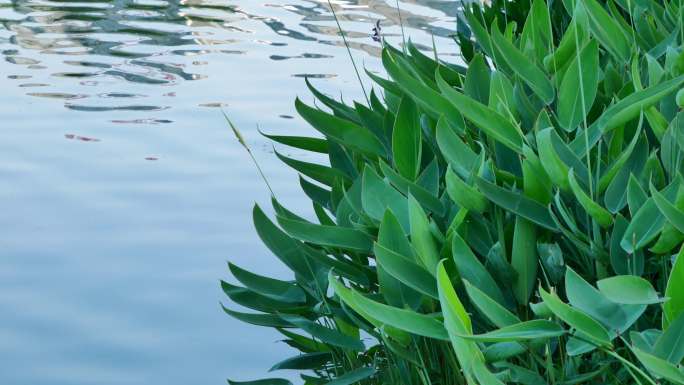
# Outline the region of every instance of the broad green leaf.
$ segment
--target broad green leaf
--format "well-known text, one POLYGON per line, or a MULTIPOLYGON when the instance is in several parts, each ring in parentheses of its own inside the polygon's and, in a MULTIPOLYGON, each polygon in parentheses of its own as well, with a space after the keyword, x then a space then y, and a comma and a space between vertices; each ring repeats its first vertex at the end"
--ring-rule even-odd
POLYGON ((407 43, 408 51, 410 53, 410 57, 413 63, 421 69, 424 73, 428 75, 432 75, 437 68, 439 64, 434 57, 429 56, 425 54, 414 44, 410 38, 407 43))
POLYGON ((516 217, 511 254, 511 265, 516 273, 516 280, 512 282, 512 286, 513 292, 519 304, 525 306, 528 302, 536 283, 538 260, 536 246, 536 229, 534 224, 521 217, 516 217))
POLYGON ((379 161, 380 169, 389 182, 403 194, 406 195, 411 195, 424 207, 439 216, 443 215, 444 210, 444 206, 440 200, 432 193, 423 187, 406 179, 397 173, 383 161, 379 161))
POLYGON ((332 217, 325 209, 325 208, 315 201, 313 201, 312 204, 316 218, 317 218, 319 223, 326 225, 336 225, 335 221, 332 217))
POLYGON ((675 258, 671 271, 670 271, 665 292, 665 296, 669 299, 663 306, 664 325, 666 326, 682 314, 684 314, 684 245, 675 258))
POLYGON ((559 89, 558 110, 558 121, 563 128, 568 131, 572 131, 584 120, 591 109, 596 96, 599 82, 599 55, 598 46, 595 41, 590 41, 575 58, 570 65, 564 76, 559 89))
MULTIPOLYGON (((336 295, 340 298, 340 302, 346 305, 361 316, 363 319, 377 328, 381 328, 385 325, 381 321, 377 320, 364 310, 357 302, 353 294, 353 291, 342 284, 340 280, 333 275, 334 271, 331 269, 328 273, 328 283, 336 295)), ((404 335, 398 339, 406 341, 410 340, 410 336, 403 331, 397 331, 404 335)))
POLYGON ((567 226, 567 230, 561 227, 561 229, 565 234, 576 246, 581 247, 582 242, 587 242, 587 238, 579 230, 575 216, 572 215, 566 204, 561 198, 561 191, 556 191, 553 198, 555 208, 558 212, 558 216, 554 215, 554 220, 558 222, 560 226, 567 226), (567 231, 573 232, 568 235, 567 231), (559 222, 562 220, 563 223, 559 222))
MULTIPOLYGON (((628 202, 628 193, 630 189, 630 180, 631 174, 640 172, 646 162, 648 155, 648 143, 645 135, 641 135, 637 143, 637 146, 628 161, 615 176, 605 190, 604 199, 606 207, 611 213, 616 213, 623 209, 628 202)), ((598 187, 601 188, 601 180, 598 187)), ((646 197, 643 198, 645 202, 646 197)))
POLYGON ((640 275, 643 270, 644 261, 642 252, 638 252, 628 255, 620 245, 620 243, 629 224, 625 218, 622 215, 618 214, 613 227, 611 235, 609 252, 611 265, 616 274, 621 275, 626 275, 630 274, 635 275, 640 275))
POLYGON ((282 314, 281 318, 290 323, 303 330, 322 342, 328 344, 341 348, 356 351, 361 351, 365 350, 365 347, 361 340, 345 334, 337 330, 326 327, 302 317, 284 314, 282 314))
POLYGON ((362 206, 366 214, 370 217, 379 221, 384 217, 386 209, 391 209, 401 224, 404 233, 409 234, 409 222, 407 199, 402 194, 380 178, 370 166, 366 164, 362 177, 362 206))
POLYGON ((586 339, 599 346, 612 347, 608 333, 602 325, 586 314, 564 303, 554 294, 550 294, 540 287, 539 291, 544 302, 553 313, 559 318, 574 328, 586 339))
POLYGON ((521 154, 523 138, 519 128, 513 123, 505 117, 494 110, 479 102, 461 93, 453 88, 438 75, 436 79, 438 86, 448 101, 454 105, 467 119, 471 121, 490 137, 516 152, 521 154))
POLYGON ((329 256, 325 253, 304 245, 300 251, 310 259, 308 263, 314 265, 318 270, 318 274, 316 277, 317 282, 310 282, 303 278, 297 278, 301 286, 303 281, 318 291, 318 287, 314 286, 317 284, 324 288, 325 279, 321 275, 321 271, 329 271, 331 268, 344 277, 358 284, 365 286, 369 286, 369 274, 368 270, 364 270, 363 266, 351 263, 342 259, 339 260, 329 256))
POLYGON ((590 29, 592 33, 610 53, 623 63, 628 62, 630 58, 632 45, 616 20, 595 0, 582 0, 582 3, 586 9, 586 14, 588 17, 590 29))
POLYGON ((311 137, 293 136, 288 136, 267 134, 260 131, 262 135, 276 142, 292 147, 304 150, 309 151, 327 154, 329 151, 328 141, 325 139, 311 137))
POLYGON ((648 84, 653 85, 657 84, 661 81, 664 74, 664 70, 660 63, 650 54, 645 54, 648 65, 648 84))
POLYGON ((412 99, 434 119, 438 119, 443 115, 453 127, 463 131, 464 127, 463 117, 460 112, 439 93, 412 76, 402 69, 388 49, 384 49, 382 56, 382 62, 389 75, 396 81, 401 90, 412 97, 412 99))
POLYGON ((365 105, 355 101, 353 103, 355 111, 361 122, 361 126, 365 128, 377 138, 382 143, 388 154, 391 153, 391 146, 390 141, 388 138, 386 126, 386 119, 390 120, 390 116, 386 112, 383 105, 381 109, 379 109, 372 104, 370 108, 365 105))
POLYGON ((548 105, 554 100, 555 96, 554 88, 545 73, 531 60, 527 57, 502 35, 495 25, 491 32, 491 37, 493 44, 509 66, 513 69, 518 76, 523 79, 526 83, 540 98, 544 103, 548 105))
POLYGON ((338 226, 320 225, 308 222, 283 217, 279 215, 277 218, 279 224, 288 234, 304 242, 310 242, 318 245, 344 249, 361 252, 370 252, 372 247, 372 239, 365 233, 355 229, 338 226))
POLYGON ((553 146, 552 137, 555 133, 552 127, 541 129, 536 135, 537 148, 539 152, 539 158, 544 169, 553 183, 564 191, 568 191, 569 189, 568 175, 569 169, 558 155, 553 146))
POLYGON ((229 262, 229 268, 234 277, 252 291, 279 301, 296 303, 305 301, 306 297, 305 292, 293 283, 279 280, 255 274, 239 267, 229 262))
POLYGON ((333 187, 337 180, 348 180, 349 178, 345 173, 338 169, 314 163, 306 162, 294 159, 281 154, 277 151, 274 151, 276 155, 281 161, 302 174, 327 186, 333 187))
POLYGON ((482 334, 472 335, 459 335, 463 338, 483 342, 495 342, 518 341, 544 339, 559 337, 567 332, 556 323, 546 320, 532 320, 503 327, 493 331, 482 334))
POLYGON ((250 381, 234 381, 228 380, 229 385, 293 385, 289 380, 277 378, 269 378, 265 379, 250 381))
POLYGON ((348 120, 342 119, 306 105, 298 99, 295 100, 295 106, 299 114, 313 127, 331 139, 358 152, 373 156, 386 157, 386 152, 384 147, 377 137, 368 130, 348 120))
POLYGON ((473 214, 466 216, 465 214, 461 215, 465 210, 460 208, 455 217, 454 220, 460 224, 456 226, 458 228, 451 228, 451 230, 459 230, 449 232, 450 236, 453 232, 457 232, 462 235, 472 249, 482 256, 486 256, 494 245, 494 241, 492 238, 492 233, 483 217, 473 214))
POLYGON ((403 50, 398 49, 388 44, 385 44, 385 51, 387 51, 398 66, 404 71, 422 84, 432 89, 436 89, 432 75, 436 69, 436 67, 433 68, 432 72, 428 71, 424 71, 420 64, 416 63, 408 53, 403 50))
POLYGON ((598 281, 597 285, 602 294, 615 303, 636 305, 643 304, 650 304, 663 302, 663 299, 659 297, 652 285, 646 280, 640 277, 629 275, 622 275, 603 279, 598 281))
POLYGON ((487 208, 488 200, 475 188, 467 184, 457 175, 452 170, 449 165, 445 175, 446 187, 449 197, 460 206, 469 210, 479 213, 484 212, 487 208))
POLYGON ((504 297, 498 285, 486 269, 473 253, 467 243, 457 234, 452 234, 452 257, 461 277, 471 282, 493 299, 502 305, 504 302, 504 297))
MULTIPOLYGON (((440 181, 441 173, 437 158, 435 156, 421 171, 415 183, 409 186, 408 190, 413 190, 415 186, 420 187, 434 196, 437 196, 440 192, 440 181)), ((424 124, 430 124, 424 120, 424 124)))
POLYGON ((662 138, 660 138, 661 147, 660 152, 660 156, 663 166, 669 175, 673 175, 681 166, 682 162, 682 147, 680 143, 684 137, 684 112, 679 112, 671 121, 662 138))
POLYGON ((521 38, 521 49, 525 54, 532 53, 538 63, 542 63, 543 59, 548 55, 550 49, 552 49, 553 43, 552 29, 549 10, 545 1, 541 0, 534 0, 524 26, 521 38))
POLYGON ((246 288, 234 285, 222 280, 221 281, 221 287, 225 294, 235 303, 247 308, 268 313, 278 312, 297 313, 307 312, 306 305, 300 303, 296 303, 280 301, 257 293, 246 288))
POLYGON ((490 297, 476 286, 470 283, 468 280, 464 279, 465 288, 471 301, 480 312, 491 322, 498 327, 503 327, 515 324, 520 322, 520 319, 499 303, 490 297))
POLYGON ((439 261, 439 250, 431 232, 429 220, 422 208, 413 196, 409 195, 408 202, 408 207, 410 227, 411 241, 420 260, 428 271, 434 272, 439 261))
POLYGON ((328 157, 330 166, 334 169, 339 171, 346 175, 351 179, 355 179, 358 175, 358 171, 353 162, 352 157, 354 154, 346 149, 342 145, 330 140, 329 145, 330 152, 328 157))
POLYGON ((274 314, 254 313, 248 313, 240 312, 229 309, 222 305, 222 308, 225 313, 243 322, 254 325, 276 328, 293 328, 293 325, 285 321, 279 316, 274 314))
POLYGON ((504 383, 495 376, 487 367, 484 362, 484 359, 477 359, 473 361, 472 367, 472 371, 475 377, 480 385, 504 385, 504 383))
POLYGON ((665 223, 657 240, 649 249, 652 253, 659 254, 667 254, 680 245, 684 239, 684 234, 682 233, 669 223, 665 223))
POLYGON ((489 58, 494 57, 496 54, 491 41, 489 32, 487 30, 486 26, 481 23, 485 20, 480 17, 482 12, 478 9, 471 9, 470 7, 466 6, 464 10, 464 15, 468 23, 467 23, 481 48, 486 53, 489 58))
POLYGON ((404 97, 401 101, 392 132, 392 151, 394 164, 400 174, 409 180, 414 181, 417 176, 419 171, 422 151, 422 140, 419 111, 412 100, 408 97, 404 97))
POLYGON ((510 80, 500 71, 494 71, 491 76, 488 106, 503 116, 507 116, 511 114, 515 116, 517 111, 516 109, 514 97, 514 90, 510 80))
POLYGON ((457 134, 449 125, 445 118, 440 118, 437 124, 436 133, 437 143, 445 159, 456 173, 463 178, 468 178, 480 164, 480 159, 462 140, 457 134))
POLYGON ((549 73, 556 74, 562 73, 561 71, 567 67, 572 59, 576 57, 577 52, 583 47, 588 38, 588 33, 582 21, 576 16, 571 21, 555 51, 544 58, 544 67, 549 73))
POLYGON ((634 331, 634 330, 629 333, 630 340, 633 346, 634 347, 649 353, 652 353, 655 343, 662 335, 662 331, 654 329, 650 329, 640 332, 634 331))
POLYGON ((540 160, 532 149, 524 144, 523 149, 522 171, 523 173, 523 188, 525 195, 533 199, 542 204, 547 204, 551 202, 553 185, 540 160))
POLYGON ((318 185, 308 181, 308 180, 300 175, 299 180, 300 186, 309 199, 311 199, 313 203, 317 203, 322 207, 330 209, 332 208, 332 201, 331 190, 326 189, 319 186, 318 185))
POLYGON ((481 357, 481 353, 475 344, 471 341, 464 340, 460 335, 468 335, 472 334, 472 324, 469 316, 466 310, 454 289, 444 266, 444 261, 440 261, 436 273, 439 297, 444 318, 444 325, 447 331, 458 360, 463 370, 467 373, 471 370, 472 363, 477 361, 481 357))
POLYGON ((309 78, 305 78, 305 82, 308 88, 312 93, 315 97, 332 110, 335 114, 339 116, 358 123, 361 122, 359 118, 356 111, 342 102, 339 102, 328 96, 324 94, 317 89, 310 83, 309 78))
MULTIPOLYGON (((634 215, 622 239, 620 244, 626 252, 631 253, 642 248, 656 237, 663 227, 665 223, 665 218, 660 212, 652 197, 647 199, 634 215)), ((667 187, 662 192, 665 198, 669 200, 674 200, 681 181, 676 179, 667 187)), ((628 193, 628 201, 629 199, 629 191, 628 193)))
POLYGON ((650 190, 653 200, 661 214, 666 218, 668 222, 672 224, 679 232, 684 232, 684 213, 680 210, 672 203, 660 192, 650 183, 650 190))
POLYGON ((318 369, 333 359, 331 352, 316 352, 314 353, 309 353, 303 354, 286 359, 274 365, 269 371, 288 369, 303 370, 318 369))
POLYGON ((484 58, 481 54, 476 54, 474 58, 469 63, 463 88, 464 93, 479 102, 484 104, 488 102, 489 98, 490 78, 490 70, 484 58))
POLYGON ((631 327, 643 313, 646 309, 646 305, 620 305, 611 301, 601 292, 587 282, 571 268, 567 267, 565 275, 565 282, 566 294, 571 305, 579 309, 603 324, 606 328, 623 333, 631 327))
POLYGON ((639 123, 635 133, 627 147, 623 150, 621 152, 617 159, 611 164, 601 177, 599 181, 598 188, 599 193, 603 192, 609 185, 615 176, 625 165, 625 164, 629 159, 641 136, 641 131, 643 123, 643 115, 639 118, 639 123))
POLYGON ((383 323, 408 332, 422 336, 443 340, 448 340, 448 336, 441 322, 431 316, 418 313, 411 310, 395 308, 372 300, 353 290, 352 291, 352 297, 357 305, 367 314, 379 321, 383 323))
POLYGON ((643 111, 659 102, 665 97, 671 94, 678 89, 684 84, 684 75, 678 77, 630 94, 623 99, 612 105, 588 128, 586 133, 579 133, 570 145, 574 153, 582 157, 586 156, 587 148, 587 143, 589 149, 593 148, 600 139, 603 134, 625 124, 638 116, 643 111))
POLYGON ((286 343, 291 346, 296 344, 296 348, 302 352, 326 351, 330 351, 333 349, 331 346, 325 345, 314 339, 293 332, 286 329, 280 329, 279 327, 278 331, 289 339, 286 343))
POLYGON ((662 335, 657 340, 653 349, 653 354, 675 365, 679 365, 684 357, 684 313, 680 313, 669 325, 662 335))
POLYGON ((554 129, 550 133, 550 143, 553 147, 554 152, 555 152, 560 160, 568 167, 573 169, 576 177, 577 177, 579 182, 586 186, 589 185, 589 173, 588 166, 581 158, 577 156, 561 137, 557 133, 554 129))
MULTIPOLYGON (((662 142, 663 136, 668 127, 668 122, 660 112, 654 107, 650 107, 643 112, 649 123, 652 132, 655 134, 656 138, 662 142)), ((632 77, 634 88, 637 91, 643 90, 643 86, 641 80, 641 72, 639 64, 641 58, 638 56, 634 56, 632 60, 631 69, 633 73, 639 75, 632 77)))
MULTIPOLYGON (((627 189, 627 200, 630 212, 632 216, 636 215, 640 208, 646 203, 649 198, 645 191, 642 187, 640 183, 634 175, 635 174, 630 174, 627 189)), ((646 159, 644 159, 645 164, 646 159)))
POLYGON ((476 184, 479 190, 491 201, 497 205, 529 220, 549 230, 556 231, 557 227, 550 215, 547 208, 533 200, 515 192, 507 190, 483 179, 478 177, 476 180, 476 184))
POLYGON ((264 244, 287 266, 296 273, 301 275, 311 281, 315 281, 316 267, 309 264, 306 257, 302 257, 304 254, 298 241, 297 241, 282 231, 269 219, 258 205, 255 205, 253 209, 253 220, 257 233, 264 244))
POLYGON ((444 266, 445 260, 441 260, 437 268, 436 275, 440 302, 442 306, 442 310, 444 317, 444 323, 449 334, 455 336, 461 334, 472 334, 472 324, 469 316, 452 285, 451 281, 444 266))
POLYGON ((606 228, 612 225, 613 221, 612 215, 606 209, 602 207, 586 194, 575 178, 575 174, 571 168, 568 175, 568 181, 571 189, 577 200, 584 209, 592 218, 596 220, 598 224, 605 228, 606 228))
MULTIPOLYGON (((371 71, 367 69, 365 71, 368 77, 372 80, 379 85, 388 93, 396 97, 400 97, 402 94, 402 90, 395 82, 381 77, 371 71)), ((397 103, 397 107, 400 102, 398 99, 397 103)))
MULTIPOLYGON (((666 183, 666 178, 664 169, 660 160, 656 152, 654 150, 649 156, 645 164, 640 177, 644 180, 647 180, 655 185, 660 186, 666 183)), ((675 177, 679 183, 680 178, 675 177)), ((675 197, 671 199, 674 201, 675 197)))
POLYGON ((553 314, 545 303, 543 302, 544 301, 536 303, 530 302, 529 305, 530 308, 535 315, 540 318, 548 318, 553 316, 553 314))
POLYGON ((362 367, 345 373, 329 382, 325 383, 325 385, 349 385, 356 384, 367 378, 371 376, 375 373, 375 369, 370 367, 362 367))
MULTIPOLYGON (((423 296, 418 292, 403 284, 401 281, 385 270, 384 265, 380 264, 377 255, 375 260, 378 260, 377 272, 380 289, 389 305, 400 307, 408 306, 415 309, 419 306, 423 296)), ((413 257, 413 251, 409 242, 399 222, 390 209, 387 209, 383 218, 378 233, 378 244, 409 258, 413 257)))
POLYGON ((684 384, 684 374, 674 365, 654 355, 647 353, 636 348, 632 349, 639 360, 649 371, 658 376, 666 379, 676 384, 684 384))
POLYGON ((544 243, 538 242, 536 247, 540 260, 544 268, 544 272, 553 285, 560 282, 563 278, 566 268, 562 250, 557 243, 544 243))
POLYGON ((374 246, 374 251, 379 264, 391 275, 402 283, 417 291, 436 299, 438 298, 435 281, 433 275, 428 272, 424 267, 391 250, 376 243, 374 246))
POLYGON ((528 351, 527 347, 520 343, 516 342, 500 342, 491 344, 484 348, 482 352, 484 356, 485 361, 489 363, 500 363, 511 358, 519 355, 528 351))

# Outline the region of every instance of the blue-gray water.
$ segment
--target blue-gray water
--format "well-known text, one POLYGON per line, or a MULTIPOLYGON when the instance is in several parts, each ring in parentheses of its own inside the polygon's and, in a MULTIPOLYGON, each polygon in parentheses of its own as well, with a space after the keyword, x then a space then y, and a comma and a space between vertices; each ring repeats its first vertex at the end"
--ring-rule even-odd
MULTIPOLYGON (((251 224, 251 208, 255 201, 269 208, 268 193, 245 152, 238 145, 216 107, 222 106, 244 133, 279 197, 288 207, 307 214, 310 210, 298 187, 296 175, 276 161, 269 142, 256 133, 256 124, 269 133, 308 134, 312 131, 294 114, 293 101, 297 95, 312 103, 302 76, 311 75, 315 84, 336 97, 361 98, 360 89, 326 2, 297 0, 239 1, 184 0, 180 1, 140 0, 86 1, 0 0, 0 383, 9 385, 146 384, 223 384, 226 378, 249 379, 262 377, 272 363, 291 353, 271 330, 240 324, 220 311, 219 301, 225 301, 217 282, 227 278, 226 261, 269 275, 287 276, 286 270, 260 243, 251 224)), ((402 41, 394 1, 338 1, 333 2, 359 65, 378 71, 378 45, 369 36, 373 23, 379 19, 389 42, 402 41)), ((454 28, 455 1, 417 1, 399 2, 406 33, 428 50, 434 33, 440 53, 449 54, 457 50, 447 34, 454 28)), ((303 158, 309 155, 283 148, 284 153, 303 158)))

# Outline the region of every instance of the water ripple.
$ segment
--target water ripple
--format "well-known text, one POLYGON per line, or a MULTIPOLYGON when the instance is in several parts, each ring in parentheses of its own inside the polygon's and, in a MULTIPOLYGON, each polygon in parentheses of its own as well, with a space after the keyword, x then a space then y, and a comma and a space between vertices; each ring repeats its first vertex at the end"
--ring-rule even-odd
MULTIPOLYGON (((250 225, 253 202, 269 208, 270 197, 245 151, 236 143, 221 114, 222 109, 239 126, 278 196, 297 213, 312 210, 298 186, 296 174, 281 165, 255 127, 285 135, 310 134, 292 105, 296 95, 313 103, 303 76, 335 98, 364 100, 327 0, 99 0, 0 0, 0 129, 4 135, 0 145, 0 254, 0 385, 75 385, 220 384, 229 376, 241 379, 261 378, 270 364, 289 354, 283 344, 268 346, 280 336, 227 319, 216 303, 224 298, 216 284, 227 258, 248 269, 275 276, 283 273, 250 225)), ((331 0, 360 70, 380 71, 380 45, 371 39, 371 28, 379 21, 386 39, 396 45, 402 40, 395 0, 331 0)), ((458 8, 452 0, 400 0, 403 27, 417 45, 430 54, 433 35, 442 55, 458 54, 451 38, 458 8)), ((289 149, 291 156, 307 159, 301 151, 289 149)))
MULTIPOLYGON (((39 58, 44 55, 108 57, 119 61, 118 66, 125 65, 127 69, 113 68, 118 64, 87 60, 63 60, 64 64, 107 70, 99 73, 58 71, 53 76, 76 78, 110 76, 132 83, 165 85, 181 81, 192 81, 206 78, 206 74, 186 72, 177 65, 147 60, 153 57, 173 55, 188 56, 216 53, 229 54, 245 54, 246 50, 225 48, 229 45, 242 44, 245 36, 254 34, 254 24, 246 25, 244 21, 258 22, 281 38, 328 45, 341 45, 342 43, 327 2, 308 0, 290 3, 264 3, 261 15, 252 4, 229 3, 207 0, 162 1, 158 0, 66 1, 30 0, 0 2, 0 26, 13 33, 9 38, 10 43, 18 48, 6 49, 0 52, 8 63, 26 66, 32 69, 46 69, 39 58), (156 74, 141 74, 135 67, 154 69, 156 74), (280 9, 280 17, 274 17, 268 8, 280 9), (292 14, 299 20, 292 24, 292 14)), ((370 27, 377 20, 381 20, 383 27, 397 26, 399 21, 394 2, 359 0, 355 1, 331 1, 339 18, 349 28, 346 32, 351 48, 375 56, 379 55, 379 47, 368 38, 370 27), (368 25, 359 31, 357 25, 368 25)), ((404 26, 411 29, 427 30, 436 36, 448 37, 450 29, 434 23, 456 17, 456 9, 451 2, 437 0, 425 1, 411 0, 409 8, 402 11, 404 26), (416 13, 416 6, 424 8, 430 12, 416 13)), ((271 60, 328 58, 330 56, 313 54, 287 55, 273 53, 271 60)), ((254 39, 250 41, 275 46, 286 46, 288 42, 254 39)), ((194 61, 193 65, 207 64, 207 61, 194 61)), ((389 31, 388 36, 397 34, 389 31)))

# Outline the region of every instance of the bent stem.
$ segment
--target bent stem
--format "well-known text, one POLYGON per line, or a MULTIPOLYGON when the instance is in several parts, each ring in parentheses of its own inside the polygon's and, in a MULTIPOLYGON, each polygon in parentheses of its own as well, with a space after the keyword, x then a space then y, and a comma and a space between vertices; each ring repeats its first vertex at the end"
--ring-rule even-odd
POLYGON ((241 146, 246 150, 257 169, 261 177, 269 190, 272 197, 275 198, 275 194, 268 181, 264 173, 253 154, 251 150, 245 141, 241 133, 226 114, 225 111, 221 110, 224 117, 229 124, 233 132, 241 146))
POLYGON ((656 385, 658 384, 654 381, 645 373, 639 368, 628 360, 622 357, 618 354, 610 350, 606 349, 602 349, 605 353, 615 358, 625 365, 625 366, 634 371, 644 378, 651 385, 656 385))

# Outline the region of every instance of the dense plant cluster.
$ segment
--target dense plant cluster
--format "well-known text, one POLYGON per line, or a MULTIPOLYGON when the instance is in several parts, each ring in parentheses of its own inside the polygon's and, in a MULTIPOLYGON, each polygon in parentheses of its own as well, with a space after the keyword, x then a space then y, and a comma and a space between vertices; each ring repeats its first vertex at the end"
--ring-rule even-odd
MULTIPOLYGON (((223 282, 224 291, 236 303, 258 312, 224 311, 245 322, 277 329, 300 354, 276 364, 273 369, 299 369, 306 384, 568 384, 684 384, 684 258, 677 256, 684 240, 684 186, 681 174, 684 151, 684 114, 678 110, 684 96, 684 8, 682 1, 628 0, 536 0, 532 1, 496 1, 490 7, 468 6, 456 35, 467 66, 449 64, 421 52, 409 42, 402 51, 386 44, 381 58, 388 77, 368 73, 380 91, 369 94, 369 104, 344 105, 309 86, 325 110, 296 101, 297 110, 325 139, 271 135, 281 144, 328 155, 329 165, 313 164, 276 154, 301 174, 301 187, 312 201, 318 222, 308 221, 273 201, 276 224, 257 206, 254 210, 255 229, 269 249, 295 273, 291 282, 256 275, 231 264, 230 270, 242 287, 223 282)), ((290 384, 285 379, 265 379, 245 384, 290 384)))

